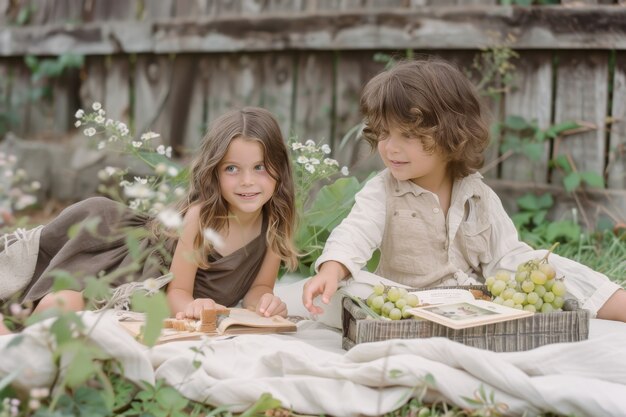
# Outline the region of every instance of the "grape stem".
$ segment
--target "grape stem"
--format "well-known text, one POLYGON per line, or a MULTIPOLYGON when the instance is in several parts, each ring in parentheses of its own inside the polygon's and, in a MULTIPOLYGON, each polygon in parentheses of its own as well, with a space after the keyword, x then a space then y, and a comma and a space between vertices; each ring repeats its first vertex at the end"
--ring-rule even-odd
POLYGON ((559 242, 555 242, 550 248, 546 254, 541 260, 542 263, 547 263, 549 255, 553 253, 553 252, 560 243, 559 242))

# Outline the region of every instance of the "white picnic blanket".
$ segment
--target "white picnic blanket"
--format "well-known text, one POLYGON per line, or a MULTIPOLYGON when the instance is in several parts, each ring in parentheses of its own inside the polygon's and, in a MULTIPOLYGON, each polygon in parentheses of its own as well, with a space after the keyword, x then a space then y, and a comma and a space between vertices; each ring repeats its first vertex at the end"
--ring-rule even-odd
MULTIPOLYGON (((472 348, 441 338, 409 340, 395 340, 359 345, 346 353, 340 350, 340 333, 314 321, 302 321, 296 335, 247 335, 234 338, 199 342, 175 342, 147 349, 123 332, 111 316, 102 317, 91 333, 90 340, 112 356, 121 360, 130 380, 152 382, 157 378, 163 378, 189 398, 217 405, 231 405, 233 411, 240 411, 254 403, 262 393, 268 392, 282 401, 283 405, 300 413, 342 416, 377 415, 396 409, 422 387, 427 373, 434 377, 435 385, 428 393, 427 400, 441 399, 471 409, 463 397, 472 397, 481 384, 489 395, 493 391, 496 402, 506 403, 512 416, 547 411, 584 416, 626 416, 626 324, 592 319, 590 341, 545 346, 531 351, 514 353, 497 353, 472 348), (202 355, 192 351, 190 347, 200 347, 202 355), (197 369, 192 364, 198 360, 202 365, 197 369)), ((52 384, 56 371, 48 345, 50 338, 46 330, 50 322, 43 322, 24 329, 22 342, 17 346, 7 347, 15 335, 0 336, 0 379, 16 370, 22 370, 15 384, 24 389, 52 384)), ((86 312, 82 318, 89 327, 99 319, 98 313, 86 312)))

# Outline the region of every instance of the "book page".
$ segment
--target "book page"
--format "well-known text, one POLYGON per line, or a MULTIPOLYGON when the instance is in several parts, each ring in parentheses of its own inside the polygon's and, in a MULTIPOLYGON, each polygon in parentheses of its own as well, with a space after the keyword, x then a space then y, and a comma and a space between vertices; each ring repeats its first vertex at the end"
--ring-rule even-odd
POLYGON ((229 316, 219 316, 217 325, 218 333, 223 334, 261 333, 295 332, 298 329, 294 323, 280 316, 263 317, 251 310, 236 308, 231 308, 229 316))
POLYGON ((533 312, 506 307, 489 301, 481 300, 472 300, 446 304, 442 304, 413 308, 408 310, 414 315, 443 325, 455 329, 460 329, 488 324, 531 316, 533 312))
POLYGON ((464 301, 472 301, 475 299, 472 293, 466 289, 432 289, 428 290, 423 290, 410 292, 418 297, 420 305, 427 304, 447 304, 464 301))

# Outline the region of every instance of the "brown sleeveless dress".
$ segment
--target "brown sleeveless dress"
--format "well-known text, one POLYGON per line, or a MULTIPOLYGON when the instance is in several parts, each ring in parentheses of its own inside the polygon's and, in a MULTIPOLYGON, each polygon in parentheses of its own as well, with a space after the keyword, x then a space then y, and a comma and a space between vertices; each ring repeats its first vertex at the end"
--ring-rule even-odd
MULTIPOLYGON (((169 248, 158 250, 153 237, 149 238, 145 226, 150 218, 146 215, 133 211, 124 205, 103 197, 95 197, 73 204, 42 229, 36 269, 30 283, 23 291, 19 301, 37 301, 50 292, 54 281, 53 271, 60 270, 71 272, 78 280, 77 290, 84 289, 86 277, 131 267, 135 255, 153 249, 146 258, 139 261, 139 269, 124 274, 113 282, 113 287, 134 280, 141 280, 158 277, 168 271, 176 241, 172 242, 169 248), (84 227, 71 239, 67 236, 72 225, 93 223, 99 218, 98 227, 84 227), (135 234, 139 251, 130 251, 126 234, 121 230, 135 234)), ((209 255, 210 268, 197 270, 193 298, 210 298, 222 305, 233 306, 243 299, 259 271, 266 252, 266 242, 267 218, 263 219, 262 233, 247 245, 225 257, 215 252, 209 255)))

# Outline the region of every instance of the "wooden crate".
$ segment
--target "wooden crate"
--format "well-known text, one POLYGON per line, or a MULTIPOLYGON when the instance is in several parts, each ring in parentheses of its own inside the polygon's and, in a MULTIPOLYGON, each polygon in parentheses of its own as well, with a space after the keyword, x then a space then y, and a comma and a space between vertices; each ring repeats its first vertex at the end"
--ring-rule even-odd
POLYGON ((532 316, 520 319, 457 330, 426 320, 409 319, 394 321, 373 319, 361 308, 349 298, 344 298, 342 312, 343 348, 348 350, 357 344, 392 339, 403 339, 443 337, 471 346, 498 352, 522 351, 553 343, 572 342, 588 339, 590 314, 588 310, 563 311, 545 314, 539 313, 532 316))

